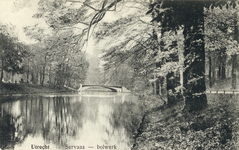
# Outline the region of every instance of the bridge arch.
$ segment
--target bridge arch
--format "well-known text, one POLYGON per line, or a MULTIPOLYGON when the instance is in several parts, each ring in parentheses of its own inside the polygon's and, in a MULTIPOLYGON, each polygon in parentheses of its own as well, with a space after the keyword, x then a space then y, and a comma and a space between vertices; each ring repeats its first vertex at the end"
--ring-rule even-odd
POLYGON ((82 87, 77 90, 80 91, 84 91, 91 88, 98 88, 96 87, 101 88, 103 88, 111 90, 113 92, 121 92, 121 89, 119 89, 112 87, 107 86, 95 85, 82 85, 82 87))

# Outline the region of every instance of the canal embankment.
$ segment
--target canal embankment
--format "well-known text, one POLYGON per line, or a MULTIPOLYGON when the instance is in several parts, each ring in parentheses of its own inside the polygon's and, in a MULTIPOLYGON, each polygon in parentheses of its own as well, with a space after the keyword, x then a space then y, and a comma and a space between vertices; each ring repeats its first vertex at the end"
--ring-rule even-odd
POLYGON ((147 98, 141 97, 142 100, 147 101, 145 107, 145 114, 138 130, 138 133, 135 137, 135 143, 132 150, 150 149, 150 150, 183 149, 238 149, 239 147, 238 141, 239 133, 239 101, 238 103, 239 95, 211 94, 207 94, 208 100, 208 107, 200 112, 191 113, 187 113, 181 112, 184 106, 184 102, 179 102, 172 106, 162 105, 162 101, 158 98, 158 105, 156 99, 149 96, 147 98))
POLYGON ((68 92, 72 92, 73 90, 64 87, 60 88, 54 88, 53 86, 49 85, 43 85, 45 86, 31 84, 25 83, 15 84, 17 83, 2 83, 0 89, 0 95, 5 96, 11 95, 28 94, 33 94, 50 93, 57 93, 68 92))

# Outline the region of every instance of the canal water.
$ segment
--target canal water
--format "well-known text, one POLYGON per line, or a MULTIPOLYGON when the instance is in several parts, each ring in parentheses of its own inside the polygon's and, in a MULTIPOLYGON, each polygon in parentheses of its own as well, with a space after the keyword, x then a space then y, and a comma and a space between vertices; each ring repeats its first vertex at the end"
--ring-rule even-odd
POLYGON ((60 94, 56 95, 52 94, 33 96, 9 97, 7 102, 1 103, 0 130, 0 149, 7 149, 21 150, 40 149, 61 150, 70 149, 87 149, 91 150, 100 149, 113 149, 124 150, 131 149, 134 142, 134 136, 136 133, 143 115, 142 106, 136 96, 129 93, 101 92, 92 91, 87 92, 70 94, 60 94))

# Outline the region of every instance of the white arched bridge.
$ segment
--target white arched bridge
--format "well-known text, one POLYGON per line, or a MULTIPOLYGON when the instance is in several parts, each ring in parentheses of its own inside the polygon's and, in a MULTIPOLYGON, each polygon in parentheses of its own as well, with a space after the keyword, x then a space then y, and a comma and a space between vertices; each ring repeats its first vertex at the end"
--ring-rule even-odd
POLYGON ((76 91, 82 92, 88 89, 93 88, 102 88, 111 90, 113 92, 131 92, 124 87, 122 86, 116 86, 102 85, 85 85, 81 84, 79 89, 76 91))

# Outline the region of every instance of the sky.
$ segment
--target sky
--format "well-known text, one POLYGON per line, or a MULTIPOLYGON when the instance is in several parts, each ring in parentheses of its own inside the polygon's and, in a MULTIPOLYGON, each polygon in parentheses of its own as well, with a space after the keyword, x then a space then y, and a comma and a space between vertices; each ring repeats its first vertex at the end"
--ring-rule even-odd
MULTIPOLYGON (((37 14, 38 4, 39 0, 0 0, 0 21, 1 23, 15 26, 15 33, 17 34, 19 41, 28 44, 34 43, 35 41, 28 38, 25 34, 23 30, 23 27, 28 26, 32 26, 36 24, 46 30, 46 33, 49 29, 48 26, 43 19, 37 19, 32 17, 36 12, 37 14)), ((118 14, 113 11, 111 11, 107 12, 102 21, 107 22, 112 22, 120 18, 121 17, 125 17, 130 14, 134 13, 134 9, 130 9, 124 6, 125 7, 119 7, 117 8, 118 14)), ((86 46, 84 47, 87 53, 92 55, 94 54, 94 50, 97 49, 97 45, 94 44, 95 42, 92 37, 91 37, 88 42, 87 47, 86 46)), ((78 5, 73 4, 76 6, 78 5)))
POLYGON ((19 41, 29 44, 33 42, 33 41, 26 37, 23 31, 23 27, 38 24, 43 27, 47 29, 47 25, 44 21, 43 19, 38 19, 32 18, 32 15, 36 13, 37 12, 38 0, 0 0, 0 22, 2 22, 4 24, 10 24, 14 26, 15 26, 15 33, 18 35, 19 41))
MULTIPOLYGON (((23 30, 23 27, 30 26, 32 26, 36 24, 41 27, 48 31, 49 31, 48 25, 47 25, 43 19, 37 19, 32 17, 36 12, 37 14, 38 4, 39 0, 0 0, 0 22, 4 24, 16 26, 14 31, 15 33, 18 37, 19 41, 24 43, 27 44, 31 44, 35 42, 35 41, 31 39, 26 36, 23 30)), ((90 39, 88 45, 83 48, 85 48, 87 53, 93 55, 94 53, 93 48, 94 50, 94 40, 90 39)), ((109 21, 111 17, 107 17, 109 21)))
MULTIPOLYGON (((0 23, 16 26, 14 31, 18 37, 19 41, 27 44, 31 44, 35 42, 34 40, 28 38, 23 31, 23 27, 29 26, 33 26, 38 24, 38 27, 42 28, 50 32, 50 30, 48 26, 42 18, 38 19, 31 17, 38 12, 38 4, 39 0, 0 0, 0 23)), ((126 38, 127 32, 121 30, 117 32, 117 35, 113 37, 109 37, 99 43, 95 44, 96 43, 92 36, 89 37, 88 43, 84 46, 82 50, 89 54, 89 59, 92 58, 98 60, 97 57, 100 58, 102 55, 101 49, 106 49, 120 42, 126 38), (121 31, 126 34, 120 35, 121 31)), ((116 11, 108 11, 104 17, 100 22, 107 22, 109 23, 136 13, 136 11, 140 11, 133 2, 133 8, 131 4, 127 2, 117 6, 116 11), (129 6, 127 7, 127 3, 129 6)), ((91 68, 97 67, 102 68, 105 62, 101 60, 96 67, 97 63, 89 62, 91 68)), ((86 26, 79 23, 76 27, 85 28, 86 26)), ((79 5, 74 3, 73 6, 75 7, 79 7, 79 5)), ((144 14, 147 12, 140 10, 144 14)), ((97 30, 97 28, 93 31, 97 30)))

